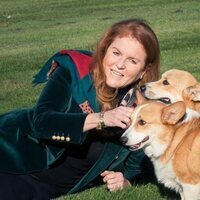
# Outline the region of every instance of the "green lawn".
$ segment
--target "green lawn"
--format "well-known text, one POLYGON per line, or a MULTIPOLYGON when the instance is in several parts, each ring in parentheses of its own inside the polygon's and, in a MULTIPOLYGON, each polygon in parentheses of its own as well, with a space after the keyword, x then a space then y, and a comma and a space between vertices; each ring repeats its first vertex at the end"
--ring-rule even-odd
MULTIPOLYGON (((1 47, 0 60, 0 113, 16 108, 23 107, 28 107, 34 105, 43 86, 32 88, 31 82, 33 76, 50 56, 56 52, 62 49, 72 48, 93 50, 97 41, 104 31, 108 27, 114 22, 124 19, 131 18, 142 18, 148 21, 156 33, 160 42, 162 62, 162 72, 171 68, 175 68, 187 70, 191 72, 200 80, 200 66, 199 62, 200 54, 199 46, 200 42, 200 7, 199 0, 113 0, 30 0, 0 0, 0 43, 1 47)), ((105 187, 96 188, 74 195, 63 198, 66 199, 132 199, 136 200, 145 199, 151 200, 164 199, 177 199, 166 190, 159 191, 158 186, 149 183, 146 185, 111 194, 107 191, 105 187)))

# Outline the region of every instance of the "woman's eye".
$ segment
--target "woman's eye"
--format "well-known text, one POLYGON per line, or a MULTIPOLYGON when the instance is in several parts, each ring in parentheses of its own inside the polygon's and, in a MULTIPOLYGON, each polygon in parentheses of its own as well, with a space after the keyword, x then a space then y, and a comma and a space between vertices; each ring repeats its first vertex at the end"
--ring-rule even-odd
POLYGON ((169 85, 169 82, 166 80, 164 80, 163 83, 163 85, 169 85))
POLYGON ((130 62, 133 64, 137 64, 135 60, 134 59, 130 59, 130 62))
POLYGON ((138 122, 138 124, 142 126, 146 124, 147 123, 143 120, 141 118, 138 122))
POLYGON ((119 54, 120 56, 120 53, 115 51, 114 50, 113 54, 118 56, 119 54))

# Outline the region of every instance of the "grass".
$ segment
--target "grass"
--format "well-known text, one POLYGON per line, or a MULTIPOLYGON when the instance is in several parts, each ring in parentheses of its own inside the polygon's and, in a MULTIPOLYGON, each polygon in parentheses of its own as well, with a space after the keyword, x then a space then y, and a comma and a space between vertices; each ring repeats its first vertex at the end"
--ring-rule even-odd
MULTIPOLYGON (((157 34, 160 43, 162 63, 161 71, 163 72, 171 68, 175 68, 187 70, 191 72, 200 80, 200 67, 199 63, 200 53, 199 47, 200 39, 200 11, 199 0, 122 0, 56 0, 34 0, 30 1, 26 0, 0 0, 0 8, 0 42, 1 46, 0 61, 0 113, 2 113, 16 108, 33 106, 35 103, 43 86, 32 88, 31 82, 32 78, 51 55, 62 49, 72 48, 93 50, 98 39, 102 34, 112 23, 123 19, 132 18, 142 18, 148 21, 157 34)), ((61 199, 139 199, 150 199, 154 200, 163 199, 177 199, 167 191, 161 192, 156 185, 149 183, 149 184, 140 186, 116 193, 110 194, 104 186, 87 190, 79 194, 71 195, 61 199)))
POLYGON ((83 192, 66 196, 63 196, 55 200, 59 200, 108 200, 136 200, 178 200, 179 196, 171 191, 164 189, 164 188, 154 184, 149 183, 147 184, 134 187, 126 188, 120 191, 117 191, 112 193, 107 190, 106 186, 101 186, 88 189, 83 192))
POLYGON ((0 93, 0 113, 13 109, 15 107, 25 107, 32 106, 35 102, 41 90, 41 87, 32 88, 31 84, 32 78, 50 56, 61 49, 72 48, 93 50, 98 39, 109 25, 119 20, 134 17, 142 18, 148 21, 156 33, 160 42, 162 57, 162 71, 172 68, 186 69, 194 73, 199 78, 198 68, 199 66, 198 62, 200 55, 199 47, 200 19, 199 4, 198 0, 170 0, 166 2, 165 0, 124 0, 126 1, 114 0, 110 1, 104 0, 87 0, 83 1, 75 0, 60 0, 56 1, 52 0, 35 0, 31 1, 25 0, 1 0, 0 5, 3 9, 0 10, 0 41, 1 45, 0 64, 0 82, 1 86, 0 93))
MULTIPOLYGON (((143 185, 139 187, 126 188, 123 190, 112 193, 111 193, 107 190, 105 186, 98 187, 86 190, 84 192, 77 194, 70 195, 61 197, 58 199, 57 200, 104 200, 123 200, 121 199, 127 200, 131 200, 135 199, 142 200, 165 200, 166 198, 164 197, 166 197, 163 193, 163 197, 160 193, 159 189, 156 185, 146 184, 148 185, 143 185)), ((178 197, 174 195, 172 198, 176 198, 178 197)))

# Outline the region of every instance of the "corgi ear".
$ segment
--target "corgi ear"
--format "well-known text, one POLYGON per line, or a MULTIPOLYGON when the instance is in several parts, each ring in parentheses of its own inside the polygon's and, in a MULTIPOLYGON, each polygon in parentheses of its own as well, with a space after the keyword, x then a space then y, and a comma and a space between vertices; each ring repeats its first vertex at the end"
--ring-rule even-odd
POLYGON ((185 114, 186 110, 186 106, 184 102, 182 101, 178 101, 180 102, 177 102, 163 108, 162 111, 161 117, 162 123, 166 124, 170 124, 173 125, 177 123, 178 123, 178 122, 185 114))
POLYGON ((148 101, 150 100, 148 100, 143 96, 139 90, 140 89, 136 89, 136 104, 139 105, 143 104, 148 101))
POLYGON ((187 99, 194 101, 200 101, 200 83, 199 83, 197 84, 196 84, 187 88, 184 90, 183 91, 183 96, 186 100, 187 99))

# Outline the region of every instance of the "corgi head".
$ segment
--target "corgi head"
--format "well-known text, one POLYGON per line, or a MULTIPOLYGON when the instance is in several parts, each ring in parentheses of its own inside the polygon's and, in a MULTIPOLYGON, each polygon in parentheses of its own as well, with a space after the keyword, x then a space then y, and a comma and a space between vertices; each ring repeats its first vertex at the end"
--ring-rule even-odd
POLYGON ((175 128, 179 123, 180 120, 184 117, 186 109, 185 103, 181 101, 170 105, 165 104, 160 102, 155 102, 153 101, 137 106, 131 118, 132 120, 131 126, 127 129, 121 137, 120 141, 132 151, 134 151, 142 148, 147 151, 151 147, 151 152, 145 153, 149 156, 158 156, 162 155, 171 142, 175 128))
POLYGON ((178 101, 182 101, 184 100, 182 94, 183 90, 184 90, 189 87, 198 83, 195 77, 190 73, 186 71, 175 69, 171 69, 173 70, 166 71, 162 76, 160 80, 154 82, 146 83, 147 84, 141 86, 140 88, 142 93, 146 98, 151 99, 158 99, 166 103, 170 104, 178 101))

